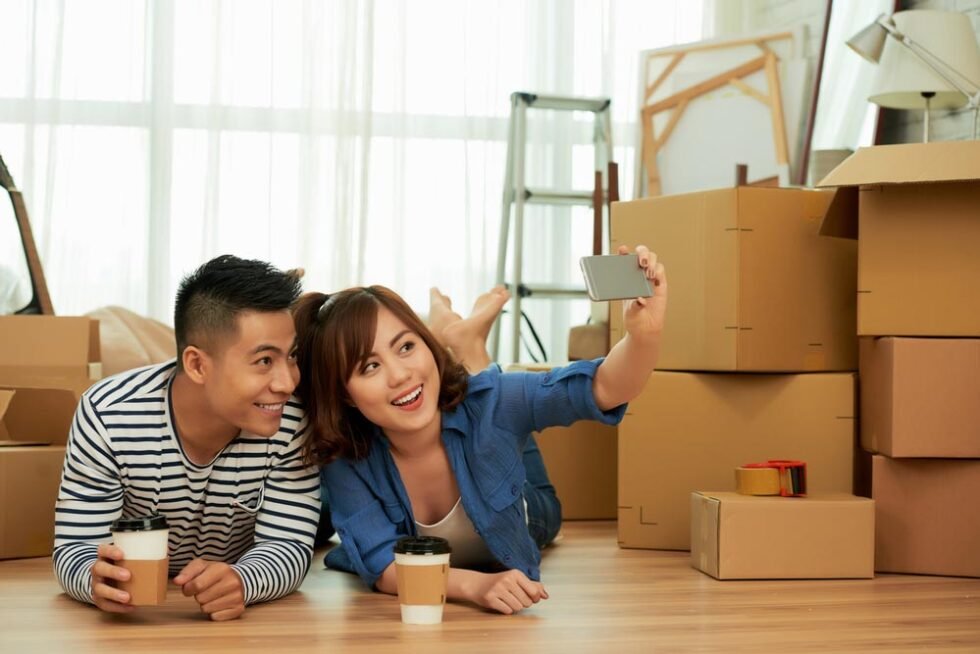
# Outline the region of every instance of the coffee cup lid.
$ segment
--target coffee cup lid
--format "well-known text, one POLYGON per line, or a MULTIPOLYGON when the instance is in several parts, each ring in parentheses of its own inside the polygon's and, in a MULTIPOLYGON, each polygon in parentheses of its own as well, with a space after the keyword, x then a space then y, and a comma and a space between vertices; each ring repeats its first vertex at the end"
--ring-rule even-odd
POLYGON ((398 554, 427 555, 435 555, 448 554, 452 552, 449 542, 443 538, 431 536, 411 536, 401 538, 397 541, 394 547, 394 552, 398 554))
POLYGON ((152 514, 134 518, 120 518, 113 521, 110 527, 111 532, 149 531, 169 528, 165 517, 159 514, 152 514))

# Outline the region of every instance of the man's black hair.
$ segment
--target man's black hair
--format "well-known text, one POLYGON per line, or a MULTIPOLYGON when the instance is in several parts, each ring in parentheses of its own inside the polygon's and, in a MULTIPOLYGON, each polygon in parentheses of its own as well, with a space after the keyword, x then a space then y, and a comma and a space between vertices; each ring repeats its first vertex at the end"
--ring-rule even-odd
POLYGON ((187 346, 192 344, 203 349, 213 345, 215 338, 236 332, 237 316, 244 312, 275 312, 291 309, 301 293, 301 283, 298 275, 292 272, 284 272, 263 261, 242 259, 231 255, 222 255, 207 262, 182 280, 176 298, 174 317, 178 367, 182 369, 182 353, 187 346))

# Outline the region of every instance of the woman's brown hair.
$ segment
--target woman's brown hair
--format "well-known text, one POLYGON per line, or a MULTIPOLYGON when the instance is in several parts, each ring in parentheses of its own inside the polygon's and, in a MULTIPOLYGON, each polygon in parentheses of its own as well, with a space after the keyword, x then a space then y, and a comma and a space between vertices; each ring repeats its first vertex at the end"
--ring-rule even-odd
POLYGON ((324 465, 338 458, 359 459, 366 456, 370 448, 374 427, 351 402, 346 386, 355 369, 373 350, 379 308, 385 308, 421 338, 432 353, 440 375, 439 411, 450 410, 459 404, 466 395, 468 373, 439 342, 418 316, 399 295, 384 286, 354 287, 334 294, 309 293, 300 298, 294 313, 297 335, 297 354, 300 377, 297 392, 304 405, 311 430, 305 453, 308 462, 324 465))

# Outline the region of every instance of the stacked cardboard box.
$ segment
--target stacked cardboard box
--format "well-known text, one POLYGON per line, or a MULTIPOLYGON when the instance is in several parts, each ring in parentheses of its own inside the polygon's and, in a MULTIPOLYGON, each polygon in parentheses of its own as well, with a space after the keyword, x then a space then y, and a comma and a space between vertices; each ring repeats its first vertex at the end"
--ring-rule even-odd
MULTIPOLYGON (((611 228, 612 246, 646 244, 665 262, 670 285, 670 302, 659 364, 642 394, 632 402, 619 429, 619 541, 622 548, 691 549, 691 492, 734 490, 734 467, 748 462, 776 458, 807 460, 811 492, 851 493, 855 437, 855 370, 857 366, 857 339, 855 333, 856 243, 822 236, 818 233, 835 193, 794 189, 741 187, 613 204, 611 228)), ((621 311, 612 306, 610 319, 612 343, 623 337, 621 311)))
POLYGON ((0 316, 0 559, 49 555, 53 548, 54 509, 70 424, 81 393, 100 377, 98 322, 87 318, 39 316, 0 316))
POLYGON ((829 235, 857 238, 858 252, 857 322, 860 344, 861 445, 873 456, 871 492, 876 502, 876 570, 891 572, 980 576, 980 506, 972 500, 980 489, 980 292, 976 291, 980 273, 980 142, 969 141, 875 147, 860 150, 823 179, 822 185, 839 189, 822 230, 829 235))

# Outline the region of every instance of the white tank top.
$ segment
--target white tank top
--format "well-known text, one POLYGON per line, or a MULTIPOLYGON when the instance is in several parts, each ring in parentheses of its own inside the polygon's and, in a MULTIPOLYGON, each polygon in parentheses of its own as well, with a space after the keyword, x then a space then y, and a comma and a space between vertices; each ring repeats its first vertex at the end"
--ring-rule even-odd
POLYGON ((417 530, 420 535, 441 537, 449 541, 452 551, 450 558, 451 567, 465 568, 484 567, 498 562, 490 552, 482 538, 477 533, 462 504, 460 498, 448 514, 437 523, 430 525, 426 525, 416 521, 417 530))

